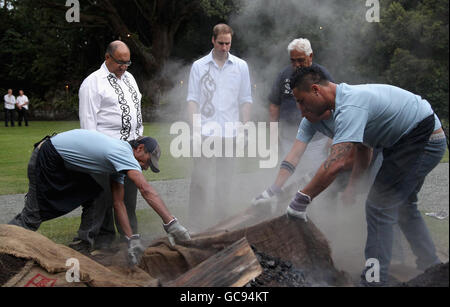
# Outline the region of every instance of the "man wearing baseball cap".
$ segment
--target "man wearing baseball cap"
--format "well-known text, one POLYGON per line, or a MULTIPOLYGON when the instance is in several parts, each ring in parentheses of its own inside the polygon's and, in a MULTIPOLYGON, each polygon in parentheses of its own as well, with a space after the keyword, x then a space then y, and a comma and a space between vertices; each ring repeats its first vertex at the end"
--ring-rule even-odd
MULTIPOLYGON (((73 210, 81 205, 87 206, 94 205, 95 198, 101 193, 102 189, 92 176, 96 174, 110 174, 114 212, 124 232, 128 242, 128 260, 131 265, 137 264, 140 255, 144 250, 140 240, 140 236, 132 231, 126 211, 123 198, 124 194, 124 180, 125 176, 135 183, 142 196, 153 210, 161 217, 165 231, 167 232, 170 244, 174 245, 176 241, 190 240, 189 233, 170 212, 156 191, 147 181, 142 172, 149 168, 154 172, 159 172, 158 160, 161 154, 160 148, 156 140, 150 137, 141 137, 129 142, 115 139, 96 131, 80 129, 76 129, 45 138, 36 144, 28 165, 29 190, 26 197, 24 209, 9 224, 20 226, 30 230, 36 231, 42 222, 61 216, 73 210)), ((94 216, 83 213, 78 237, 92 245, 96 234, 91 231, 83 232, 83 224, 102 215, 94 216)))

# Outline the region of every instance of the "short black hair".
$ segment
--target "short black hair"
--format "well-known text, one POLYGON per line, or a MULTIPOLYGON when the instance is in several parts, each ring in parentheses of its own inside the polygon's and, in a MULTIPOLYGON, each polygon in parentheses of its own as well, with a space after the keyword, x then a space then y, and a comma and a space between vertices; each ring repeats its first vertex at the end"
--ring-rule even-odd
POLYGON ((329 81, 321 69, 317 67, 309 66, 311 67, 301 67, 297 69, 292 75, 290 81, 290 85, 291 89, 297 88, 301 91, 309 92, 312 84, 316 84, 327 85, 329 81))

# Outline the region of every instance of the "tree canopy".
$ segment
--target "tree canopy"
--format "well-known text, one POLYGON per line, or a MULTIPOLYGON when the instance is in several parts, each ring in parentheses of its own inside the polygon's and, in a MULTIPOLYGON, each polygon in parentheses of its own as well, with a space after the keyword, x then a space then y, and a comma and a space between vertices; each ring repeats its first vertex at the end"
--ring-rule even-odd
POLYGON ((441 118, 448 123, 448 34, 448 0, 380 0, 380 22, 369 22, 364 18, 368 8, 363 1, 295 0, 80 0, 80 22, 67 22, 65 15, 67 11, 66 0, 2 0, 0 12, 0 57, 2 61, 0 68, 0 88, 22 88, 45 104, 59 95, 66 96, 59 105, 71 104, 71 108, 76 109, 78 87, 84 78, 99 67, 104 58, 105 49, 110 40, 121 39, 129 45, 134 63, 129 69, 135 76, 146 99, 150 104, 156 87, 168 92, 173 84, 161 73, 171 60, 180 61, 187 66, 211 49, 211 29, 217 22, 228 22, 234 29, 232 52, 247 60, 254 80, 266 84, 257 91, 267 89, 287 60, 286 46, 293 38, 306 37, 311 40, 316 61, 325 66, 339 82, 356 83, 387 83, 402 87, 426 98, 441 118))

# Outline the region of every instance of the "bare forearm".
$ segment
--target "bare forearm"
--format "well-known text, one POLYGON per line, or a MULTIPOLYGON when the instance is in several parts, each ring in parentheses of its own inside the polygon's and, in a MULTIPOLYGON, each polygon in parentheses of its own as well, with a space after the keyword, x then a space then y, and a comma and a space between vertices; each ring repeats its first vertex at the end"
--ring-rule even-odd
POLYGON ((136 170, 129 170, 127 173, 128 178, 133 181, 140 192, 142 196, 148 204, 161 218, 165 224, 171 221, 173 217, 156 191, 146 180, 142 173, 136 170))
POLYGON ((131 237, 133 234, 129 221, 127 213, 126 208, 123 202, 116 202, 118 203, 114 203, 114 208, 115 216, 117 216, 120 225, 126 236, 131 237))
POLYGON ((306 187, 300 190, 309 196, 313 199, 328 187, 335 179, 338 173, 334 171, 327 170, 324 166, 326 162, 324 162, 319 169, 313 178, 306 187))
MULTIPOLYGON (((308 144, 296 140, 293 145, 293 146, 290 151, 283 160, 289 163, 295 168, 298 164, 306 149, 307 145, 308 144)), ((292 174, 288 169, 281 167, 274 184, 279 187, 283 187, 285 183, 289 178, 292 174)))
POLYGON ((347 161, 351 155, 354 147, 354 143, 340 143, 332 146, 330 154, 327 159, 320 167, 316 174, 309 184, 304 188, 300 191, 310 196, 312 199, 318 195, 330 185, 335 179, 338 173, 343 169, 344 169, 347 161))
POLYGON ((125 205, 123 201, 124 197, 124 191, 123 184, 113 181, 110 183, 111 187, 113 202, 114 212, 125 234, 125 235, 129 237, 133 235, 131 227, 129 221, 125 205))
POLYGON ((161 218, 165 224, 169 223, 173 218, 173 217, 166 206, 163 201, 155 191, 151 189, 146 189, 145 191, 141 191, 141 193, 143 197, 149 205, 161 218))

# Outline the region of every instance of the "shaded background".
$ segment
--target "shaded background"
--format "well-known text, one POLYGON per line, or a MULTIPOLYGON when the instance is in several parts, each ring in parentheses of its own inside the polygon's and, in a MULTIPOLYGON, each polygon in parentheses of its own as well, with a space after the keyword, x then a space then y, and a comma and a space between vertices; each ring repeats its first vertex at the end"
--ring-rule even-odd
POLYGON ((130 46, 133 64, 129 70, 136 78, 143 95, 144 120, 149 121, 172 121, 182 118, 185 103, 188 73, 192 62, 211 51, 211 28, 219 22, 229 23, 235 31, 231 53, 247 60, 251 71, 255 104, 254 120, 267 120, 267 93, 278 72, 288 63, 287 44, 294 38, 305 37, 310 39, 315 55, 314 60, 326 67, 337 81, 351 84, 364 83, 387 83, 399 86, 422 96, 430 101, 447 128, 448 124, 448 0, 380 0, 380 22, 367 22, 366 13, 372 8, 363 0, 180 0, 80 0, 80 22, 67 23, 65 0, 0 0, 0 90, 6 94, 6 88, 13 88, 15 96, 22 87, 31 101, 31 115, 38 119, 77 119, 79 85, 86 76, 99 68, 104 59, 105 48, 110 41, 120 38, 130 46))

